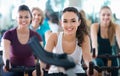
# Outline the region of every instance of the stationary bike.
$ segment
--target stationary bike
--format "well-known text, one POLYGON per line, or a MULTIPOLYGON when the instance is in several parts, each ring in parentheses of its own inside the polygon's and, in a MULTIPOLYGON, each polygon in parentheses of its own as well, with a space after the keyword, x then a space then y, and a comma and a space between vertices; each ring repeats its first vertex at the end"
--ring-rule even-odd
POLYGON ((114 70, 119 70, 120 68, 120 66, 111 66, 112 60, 110 59, 115 58, 120 58, 120 57, 119 53, 118 55, 108 55, 110 54, 99 55, 96 57, 95 54, 95 49, 93 49, 93 57, 100 58, 104 58, 107 59, 107 64, 108 62, 107 66, 103 66, 101 67, 94 65, 95 64, 91 61, 89 64, 90 73, 92 76, 93 72, 93 69, 95 69, 100 73, 102 74, 100 75, 107 76, 111 76, 111 72, 114 70))
POLYGON ((10 62, 7 58, 6 63, 6 64, 5 68, 10 72, 24 72, 24 76, 28 76, 28 73, 34 71, 32 70, 36 70, 36 75, 39 76, 41 75, 40 67, 40 63, 37 62, 35 66, 30 67, 20 66, 10 67, 10 62))
MULTIPOLYGON (((56 66, 63 67, 67 72, 67 76, 76 76, 76 75, 72 73, 74 72, 69 70, 73 68, 76 66, 76 65, 72 57, 71 57, 64 53, 63 54, 59 54, 48 52, 41 46, 37 37, 36 36, 32 36, 34 37, 31 37, 28 43, 29 45, 33 50, 32 51, 34 54, 35 55, 43 62, 50 65, 55 65, 56 66)), ((81 73, 80 76, 88 76, 84 73, 81 73)), ((55 74, 51 75, 48 74, 47 76, 60 76, 58 75, 53 75, 55 74)))

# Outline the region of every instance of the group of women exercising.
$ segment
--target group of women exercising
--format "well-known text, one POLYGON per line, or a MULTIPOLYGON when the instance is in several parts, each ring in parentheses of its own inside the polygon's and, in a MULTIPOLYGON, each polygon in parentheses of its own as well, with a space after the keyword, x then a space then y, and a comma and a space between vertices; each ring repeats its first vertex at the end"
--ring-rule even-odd
MULTIPOLYGON (((106 54, 104 53, 112 55, 113 49, 112 51, 112 47, 114 44, 114 43, 115 38, 117 42, 120 49, 120 25, 116 24, 112 22, 112 13, 111 9, 107 6, 103 6, 100 10, 99 14, 100 18, 100 21, 97 23, 93 23, 90 28, 90 33, 88 32, 86 22, 85 20, 79 12, 75 7, 67 7, 63 10, 61 15, 60 24, 63 30, 62 32, 56 33, 51 33, 49 37, 46 42, 44 49, 49 52, 60 54, 65 53, 69 56, 73 58, 76 65, 73 69, 72 72, 76 74, 78 76, 80 76, 81 73, 85 73, 85 71, 83 69, 81 61, 83 60, 87 67, 88 67, 86 75, 89 76, 89 62, 93 60, 91 53, 91 45, 96 51, 96 56, 106 54), (92 46, 91 44, 92 42, 92 46)), ((34 36, 37 36, 38 39, 40 44, 42 44, 42 40, 39 34, 29 28, 30 23, 31 25, 32 19, 32 15, 30 10, 28 6, 24 5, 20 5, 18 9, 16 19, 17 23, 17 27, 16 27, 5 32, 2 39, 3 54, 3 58, 4 64, 3 69, 2 76, 24 76, 24 72, 9 72, 6 68, 6 61, 7 59, 10 60, 10 66, 13 67, 20 66, 24 66, 28 67, 35 66, 35 58, 33 53, 31 47, 27 44, 30 38, 34 36)), ((57 75, 58 76, 66 76, 66 71, 63 67, 59 67, 55 65, 49 65, 49 69, 47 68, 48 64, 41 61, 40 62, 41 76, 45 76, 46 70, 48 76, 49 74, 53 76, 57 75), (43 70, 44 68, 44 72, 43 70)), ((107 65, 107 60, 102 58, 95 58, 95 60, 98 66, 102 66, 107 65)), ((118 66, 117 59, 115 58, 113 59, 112 60, 112 65, 110 66, 118 66)), ((36 76, 36 71, 31 71, 27 74, 29 74, 29 76, 36 76)), ((113 72, 112 70, 112 76, 118 76, 118 70, 114 70, 113 72)), ((97 70, 94 70, 94 72, 93 76, 97 76, 98 74, 97 70)), ((38 21, 36 18, 36 22, 38 21)))

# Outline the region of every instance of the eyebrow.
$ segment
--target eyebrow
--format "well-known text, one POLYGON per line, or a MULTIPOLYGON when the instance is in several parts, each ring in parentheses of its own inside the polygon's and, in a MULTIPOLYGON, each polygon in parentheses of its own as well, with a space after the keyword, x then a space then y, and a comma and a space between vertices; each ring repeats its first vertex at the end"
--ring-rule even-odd
MULTIPOLYGON (((71 18, 73 19, 69 19, 71 20, 75 20, 75 18, 71 18)), ((68 19, 63 19, 66 20, 68 19)))

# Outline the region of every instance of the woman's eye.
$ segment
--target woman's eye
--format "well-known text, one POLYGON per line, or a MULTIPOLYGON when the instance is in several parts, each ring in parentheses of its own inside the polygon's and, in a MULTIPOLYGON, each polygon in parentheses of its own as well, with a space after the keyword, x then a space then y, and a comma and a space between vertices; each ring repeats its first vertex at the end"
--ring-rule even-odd
POLYGON ((110 14, 107 14, 107 16, 110 16, 110 14))
POLYGON ((67 21, 62 21, 65 23, 67 23, 67 21))
POLYGON ((105 16, 105 14, 102 14, 102 16, 105 16))
POLYGON ((38 14, 38 16, 41 16, 41 14, 38 14))
POLYGON ((73 20, 72 22, 77 22, 73 20))
POLYGON ((25 18, 30 18, 27 16, 25 16, 25 18))
POLYGON ((23 18, 21 16, 18 18, 23 18))

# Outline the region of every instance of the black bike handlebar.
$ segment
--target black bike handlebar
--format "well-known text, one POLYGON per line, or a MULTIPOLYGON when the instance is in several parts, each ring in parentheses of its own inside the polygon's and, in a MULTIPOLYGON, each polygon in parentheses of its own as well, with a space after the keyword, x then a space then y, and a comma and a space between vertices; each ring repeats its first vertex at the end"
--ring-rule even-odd
MULTIPOLYGON (((113 67, 105 66, 100 67, 93 65, 95 64, 91 61, 89 64, 89 74, 92 75, 93 75, 93 71, 94 73, 93 69, 95 69, 99 72, 101 72, 107 70, 109 72, 113 71, 114 70, 119 70, 120 68, 119 66, 111 66, 113 67)), ((109 60, 113 58, 120 58, 120 54, 114 55, 107 54, 101 55, 99 55, 96 57, 95 53, 96 55, 96 51, 94 47, 92 51, 93 52, 93 56, 92 54, 93 58, 94 58, 104 58, 109 60)))
POLYGON ((89 74, 92 75, 93 75, 93 69, 95 69, 99 72, 101 72, 107 70, 109 72, 113 71, 114 70, 119 70, 120 68, 120 66, 111 66, 113 67, 105 66, 100 67, 93 65, 95 64, 91 61, 89 64, 89 74))
POLYGON ((6 60, 6 66, 5 67, 8 71, 13 72, 22 72, 27 73, 36 69, 36 75, 39 76, 41 75, 40 66, 39 62, 38 64, 37 62, 36 66, 27 67, 23 66, 19 66, 13 67, 10 68, 9 64, 10 64, 9 60, 6 60))
POLYGON ((38 58, 45 63, 50 65, 54 65, 62 67, 66 69, 74 68, 76 64, 75 63, 72 57, 71 57, 66 54, 65 53, 61 54, 52 53, 47 51, 41 46, 37 37, 36 36, 32 36, 34 37, 31 37, 28 43, 28 44, 33 50, 32 51, 35 55, 36 57, 37 55, 37 59, 38 58))
POLYGON ((107 54, 101 55, 96 56, 96 51, 94 47, 93 50, 93 56, 92 54, 93 58, 97 57, 95 58, 104 58, 109 59, 116 58, 120 58, 120 54, 114 55, 107 54))

